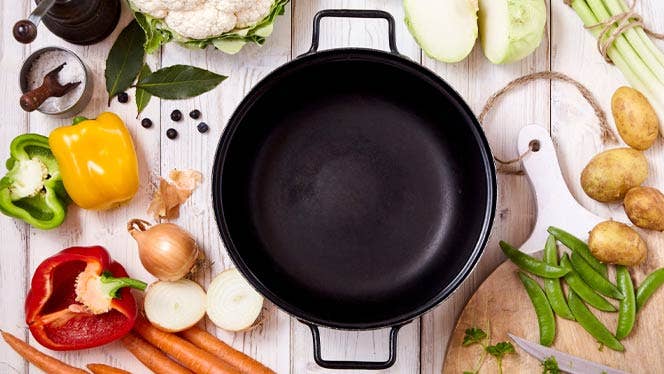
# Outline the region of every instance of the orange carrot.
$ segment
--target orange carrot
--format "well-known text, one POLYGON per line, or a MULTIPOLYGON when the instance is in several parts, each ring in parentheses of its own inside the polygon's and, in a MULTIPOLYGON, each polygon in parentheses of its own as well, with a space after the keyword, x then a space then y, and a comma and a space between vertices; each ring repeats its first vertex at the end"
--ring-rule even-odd
POLYGON ((201 374, 242 374, 239 370, 233 367, 210 353, 200 349, 191 343, 181 338, 174 334, 162 331, 151 325, 146 319, 141 316, 136 320, 135 331, 150 343, 172 357, 186 367, 196 373, 201 374))
POLYGON ((86 371, 66 364, 63 362, 38 350, 11 334, 0 330, 0 332, 4 340, 20 355, 25 359, 40 369, 51 374, 88 374, 86 371))
POLYGON ((85 366, 94 374, 131 374, 130 372, 122 369, 116 368, 115 367, 103 364, 93 363, 94 364, 89 364, 85 366))
POLYGON ((180 333, 180 335, 198 347, 222 359, 240 370, 244 373, 251 374, 274 374, 275 372, 242 352, 236 350, 206 331, 197 327, 193 327, 180 333))
POLYGON ((130 333, 121 339, 123 346, 128 350, 142 363, 156 374, 193 374, 191 371, 181 366, 177 363, 173 361, 167 356, 152 345, 132 333, 130 333))

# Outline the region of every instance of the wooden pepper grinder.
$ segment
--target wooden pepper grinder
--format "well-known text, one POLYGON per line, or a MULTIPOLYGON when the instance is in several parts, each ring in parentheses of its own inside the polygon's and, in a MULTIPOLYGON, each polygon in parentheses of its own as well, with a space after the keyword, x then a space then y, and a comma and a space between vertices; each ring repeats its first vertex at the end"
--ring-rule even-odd
POLYGON ((13 28, 13 34, 16 40, 22 43, 30 43, 37 37, 37 26, 41 20, 52 33, 69 42, 81 45, 87 45, 96 43, 107 37, 115 28, 119 20, 121 9, 120 0, 36 0, 37 6, 28 19, 18 21, 13 28))

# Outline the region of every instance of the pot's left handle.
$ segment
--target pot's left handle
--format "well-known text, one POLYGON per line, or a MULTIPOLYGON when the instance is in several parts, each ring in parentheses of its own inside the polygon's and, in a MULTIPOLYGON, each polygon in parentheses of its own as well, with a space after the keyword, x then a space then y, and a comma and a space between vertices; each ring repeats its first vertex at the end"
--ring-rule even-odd
POLYGON ((313 22, 312 44, 310 49, 306 54, 311 54, 317 52, 319 47, 320 25, 321 20, 326 17, 339 18, 353 18, 376 19, 385 19, 388 23, 389 48, 392 54, 399 54, 396 44, 395 23, 394 19, 388 12, 377 10, 342 9, 328 9, 319 11, 315 16, 313 22))
POLYGON ((300 321, 309 327, 312 333, 313 341, 314 360, 319 366, 328 369, 373 370, 378 370, 390 368, 396 362, 397 354, 397 340, 398 332, 403 325, 399 325, 391 327, 389 335, 389 355, 386 361, 358 361, 336 360, 326 360, 322 358, 321 349, 320 334, 318 326, 314 324, 304 321, 300 321))

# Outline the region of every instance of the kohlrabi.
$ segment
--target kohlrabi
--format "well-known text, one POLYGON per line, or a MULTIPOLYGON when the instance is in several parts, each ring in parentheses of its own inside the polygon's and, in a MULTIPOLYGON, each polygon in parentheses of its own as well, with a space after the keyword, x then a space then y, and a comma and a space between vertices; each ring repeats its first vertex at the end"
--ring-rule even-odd
POLYGON ((472 50, 478 35, 477 15, 478 7, 477 0, 404 0, 405 20, 411 33, 426 54, 439 61, 451 63, 463 60, 472 50))
POLYGON ((479 0, 479 25, 481 42, 485 56, 493 63, 500 64, 515 62, 531 54, 540 44, 544 33, 547 16, 545 0, 479 0))

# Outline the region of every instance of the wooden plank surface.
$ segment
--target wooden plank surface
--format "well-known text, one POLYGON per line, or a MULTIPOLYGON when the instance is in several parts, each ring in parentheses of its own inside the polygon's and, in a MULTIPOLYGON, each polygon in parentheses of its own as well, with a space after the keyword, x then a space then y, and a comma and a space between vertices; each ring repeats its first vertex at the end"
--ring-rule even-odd
MULTIPOLYGON (((72 208, 65 224, 56 230, 44 232, 0 216, 0 240, 7 244, 0 262, 0 326, 24 338, 30 337, 24 325, 22 305, 33 270, 44 258, 67 246, 102 244, 135 276, 150 279, 138 260, 135 244, 124 228, 127 220, 136 217, 147 218, 145 209, 158 178, 174 168, 194 168, 204 172, 206 181, 183 207, 184 216, 177 221, 192 232, 215 265, 198 280, 206 286, 212 275, 231 266, 212 217, 210 179, 213 153, 224 126, 235 107, 254 84, 276 67, 306 51, 310 45, 312 17, 319 10, 329 8, 383 9, 391 12, 397 21, 397 44, 401 53, 438 73, 460 92, 477 114, 488 96, 509 81, 521 75, 550 68, 577 77, 598 96, 602 105, 607 109, 611 92, 624 82, 619 72, 604 63, 594 49, 594 40, 582 29, 579 18, 559 0, 551 0, 547 37, 535 54, 516 64, 495 66, 486 61, 478 45, 466 61, 451 65, 435 62, 422 54, 404 26, 401 2, 397 0, 294 0, 276 25, 274 33, 263 48, 251 46, 232 57, 214 50, 192 51, 171 44, 147 60, 153 68, 180 63, 194 64, 231 77, 217 89, 194 99, 182 101, 152 101, 141 117, 151 117, 156 126, 144 130, 135 118, 134 96, 126 106, 115 102, 110 107, 126 121, 138 147, 142 187, 133 202, 113 211, 99 213, 72 208), (203 135, 195 131, 196 122, 186 116, 191 109, 200 109, 211 131, 203 135), (185 120, 174 124, 170 119, 171 110, 178 108, 185 114, 185 120), (165 133, 172 126, 181 134, 174 142, 166 138, 165 133)), ((607 208, 586 198, 576 182, 585 163, 593 154, 602 149, 592 113, 572 88, 557 83, 539 82, 520 89, 506 99, 488 116, 485 130, 495 155, 509 159, 516 155, 516 134, 523 125, 534 123, 550 128, 558 149, 564 174, 574 195, 584 206, 598 214, 607 208)), ((400 331, 397 363, 389 373, 441 373, 445 352, 454 323, 465 303, 482 281, 503 259, 496 244, 501 238, 518 244, 528 237, 536 212, 528 183, 523 176, 503 175, 499 177, 499 203, 492 238, 481 261, 472 275, 450 299, 400 331)), ((83 114, 93 116, 106 109, 103 75, 105 57, 120 28, 108 39, 94 46, 82 47, 65 43, 41 28, 37 41, 25 48, 11 38, 11 27, 16 20, 26 17, 33 4, 30 0, 2 0, 0 16, 0 89, 5 99, 0 104, 6 122, 0 128, 0 158, 7 157, 9 141, 18 134, 29 131, 45 134, 67 121, 51 119, 38 113, 26 115, 18 107, 18 65, 30 52, 47 45, 61 45, 78 53, 95 73, 95 97, 83 114)), ((280 373, 331 372, 317 367, 313 361, 311 337, 306 327, 270 305, 262 327, 247 333, 232 334, 214 329, 210 323, 204 324, 225 341, 259 359, 280 373)), ((321 49, 349 46, 387 49, 387 32, 383 21, 327 20, 322 23, 321 49)), ((387 331, 352 333, 324 329, 322 333, 324 357, 332 359, 381 359, 387 355, 387 331)), ((146 370, 115 343, 102 348, 77 352, 53 354, 77 366, 98 360, 141 373, 146 370)), ((38 372, 0 343, 0 372, 38 372)), ((646 184, 664 188, 662 139, 648 154, 653 173, 646 184)), ((639 3, 649 24, 664 19, 664 9, 653 1, 644 1, 639 3)), ((661 235, 648 234, 648 243, 653 247, 661 245, 661 235)), ((129 22, 131 16, 124 10, 121 26, 129 22)))

